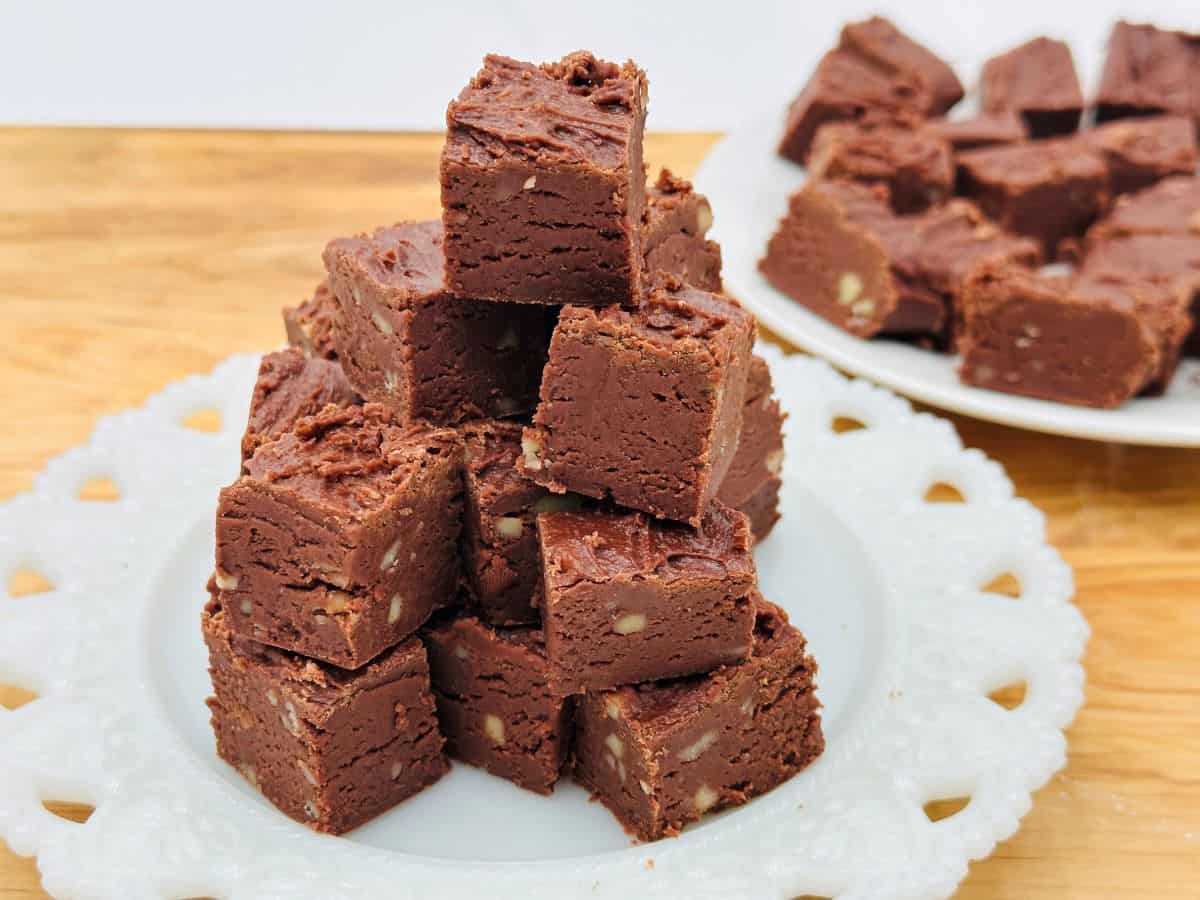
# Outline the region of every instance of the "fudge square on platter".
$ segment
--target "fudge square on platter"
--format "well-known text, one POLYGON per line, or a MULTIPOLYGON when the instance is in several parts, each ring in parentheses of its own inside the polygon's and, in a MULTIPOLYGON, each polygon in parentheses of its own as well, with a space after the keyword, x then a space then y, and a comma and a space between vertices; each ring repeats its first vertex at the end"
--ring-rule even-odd
POLYGON ((1168 113, 1190 116, 1200 129, 1200 96, 1196 92, 1196 72, 1200 66, 1200 36, 1161 29, 1149 24, 1133 24, 1118 20, 1110 33, 1106 57, 1096 98, 1096 118, 1099 123, 1121 118, 1168 113))
POLYGON ((360 402, 337 362, 318 356, 308 357, 300 350, 294 347, 264 355, 253 391, 247 427, 242 440, 242 463, 249 459, 260 444, 289 430, 301 418, 319 413, 328 405, 347 407, 360 402))
POLYGON ((1019 267, 997 267, 980 271, 968 282, 963 303, 964 328, 960 343, 962 381, 975 386, 1078 405, 1112 409, 1170 376, 1189 323, 1183 298, 1140 288, 1133 282, 1094 282, 1075 287, 1066 279, 1049 278, 1019 267))
POLYGON ((383 406, 368 404, 362 407, 330 408, 296 423, 292 431, 259 446, 246 465, 246 474, 220 492, 216 529, 216 583, 233 632, 346 668, 357 668, 419 627, 434 609, 455 597, 459 576, 458 541, 462 507, 461 446, 454 431, 397 425, 383 406))
POLYGON ((1069 46, 1061 41, 1038 37, 1008 52, 990 59, 984 65, 980 81, 980 101, 984 113, 1016 112, 1024 118, 1033 138, 1042 138, 1073 133, 1078 127, 1084 106, 1082 93, 1069 46))
POLYGON ((447 288, 458 296, 502 301, 551 304, 578 303, 635 305, 642 294, 643 259, 641 228, 646 201, 642 146, 647 99, 646 75, 631 62, 619 66, 579 52, 540 66, 495 55, 485 57, 482 69, 447 109, 447 133, 441 161, 441 194, 444 220, 447 288))
POLYGON ((865 20, 845 25, 840 34, 839 47, 868 61, 879 70, 898 76, 907 76, 923 82, 930 90, 932 111, 942 115, 963 98, 965 92, 962 84, 950 66, 934 53, 905 34, 888 19, 875 16, 865 20))
POLYGON ((213 601, 204 610, 201 627, 208 650, 214 696, 208 700, 219 754, 286 815, 321 832, 341 834, 360 825, 435 782, 448 770, 437 721, 424 646, 412 637, 359 670, 346 671, 239 637, 229 626, 229 614, 213 601))
POLYGON ((721 292, 721 246, 705 237, 713 222, 712 210, 707 198, 695 192, 690 182, 675 176, 667 169, 662 169, 655 183, 647 189, 646 225, 644 231, 644 248, 647 275, 651 277, 660 272, 676 276, 682 281, 700 290, 721 292))
POLYGON ((782 427, 785 416, 774 394, 770 371, 766 362, 761 356, 752 356, 743 412, 743 421, 736 456, 718 491, 718 500, 748 516, 756 542, 765 539, 779 518, 778 497, 784 450, 782 427))
POLYGON ((1197 147, 1195 127, 1191 119, 1183 116, 1152 116, 1106 123, 1083 133, 1080 138, 1103 156, 1109 172, 1109 193, 1114 196, 1139 191, 1173 175, 1193 176, 1200 161, 1200 151, 1197 147))
POLYGON ((536 627, 494 628, 469 615, 436 619, 421 632, 427 647, 439 718, 450 755, 534 792, 550 794, 569 754, 573 700, 559 692, 545 654, 540 631, 536 627))
POLYGON ((340 311, 327 279, 322 279, 311 297, 295 307, 285 307, 282 311, 288 343, 302 350, 306 355, 333 360, 337 360, 337 351, 334 336, 334 327, 340 311))
POLYGON ((574 494, 554 495, 522 475, 518 469, 523 428, 517 423, 494 420, 478 420, 459 427, 465 454, 465 497, 463 538, 465 574, 469 605, 480 618, 493 625, 514 625, 538 622, 542 585, 541 566, 536 529, 536 514, 547 510, 577 508, 582 498, 574 494))
POLYGON ((983 212, 1005 229, 1040 241, 1047 259, 1053 259, 1061 240, 1080 236, 1108 208, 1108 170, 1102 156, 1081 140, 1060 138, 970 151, 957 156, 959 192, 977 204, 983 212))
POLYGON ((753 657, 741 665, 725 666, 708 675, 621 687, 613 691, 589 692, 579 704, 575 741, 575 777, 614 813, 626 830, 646 841, 677 834, 682 827, 711 811, 743 803, 770 790, 811 764, 825 749, 818 701, 814 691, 815 663, 807 653, 805 637, 789 623, 783 611, 757 597, 753 657))
POLYGON ((341 312, 334 325, 340 360, 351 383, 363 397, 391 406, 402 419, 454 424, 469 418, 511 416, 533 409, 554 319, 553 311, 545 308, 521 308, 450 296, 444 287, 442 226, 438 221, 404 223, 351 238, 333 240, 324 251, 324 260, 341 312))
POLYGON ((600 510, 548 512, 537 517, 544 578, 542 616, 546 655, 564 692, 573 693, 701 672, 744 660, 750 653, 754 616, 752 594, 756 584, 752 537, 747 516, 713 501, 698 527, 652 520, 643 513, 600 510))
POLYGON ((736 451, 754 330, 754 319, 733 300, 667 279, 635 310, 564 306, 553 336, 532 427, 525 429, 521 467, 528 476, 557 493, 573 491, 666 518, 698 524, 705 506, 716 493, 736 451))

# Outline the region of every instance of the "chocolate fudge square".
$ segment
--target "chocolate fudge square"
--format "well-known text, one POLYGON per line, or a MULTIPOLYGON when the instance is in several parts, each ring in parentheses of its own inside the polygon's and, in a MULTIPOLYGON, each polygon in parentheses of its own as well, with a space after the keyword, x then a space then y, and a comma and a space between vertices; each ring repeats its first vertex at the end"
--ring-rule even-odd
POLYGON ((754 319, 731 299, 670 281, 649 295, 639 310, 564 306, 554 333, 533 426, 524 430, 522 472, 557 493, 572 491, 670 519, 698 524, 704 507, 716 493, 736 451, 754 330, 754 319))
POLYGON ((999 146, 1023 142, 1029 138, 1029 133, 1024 121, 1016 112, 1004 111, 998 113, 982 114, 970 119, 931 119, 924 128, 938 138, 947 142, 954 153, 991 146, 999 146))
POLYGON ((1200 91, 1196 87, 1200 61, 1200 36, 1160 29, 1152 25, 1119 21, 1114 26, 1109 37, 1107 54, 1096 99, 1096 120, 1102 122, 1128 117, 1171 113, 1191 117, 1200 128, 1200 91))
POLYGON ((814 137, 821 126, 831 122, 864 120, 878 122, 919 120, 930 113, 934 102, 929 88, 921 78, 910 73, 892 74, 878 68, 853 52, 836 48, 824 56, 806 85, 789 106, 779 150, 781 156, 801 164, 806 163, 814 137))
POLYGON ((251 457, 259 445, 290 430, 301 418, 319 413, 328 405, 347 407, 360 402, 337 362, 318 356, 308 357, 296 347, 264 355, 253 392, 247 426, 242 439, 242 458, 243 464, 251 457))
MULTIPOLYGON (((964 384, 1081 406, 1115 408, 1142 392, 1162 373, 1164 336, 1155 332, 1158 321, 1139 308, 1139 297, 1134 293, 1123 298, 1102 291, 1073 291, 1068 280, 1047 278, 1024 269, 1011 267, 984 270, 972 278, 964 293, 961 378, 964 384)), ((1155 303, 1157 298, 1145 297, 1145 303, 1155 303)), ((1180 302, 1176 313, 1186 316, 1180 302)))
POLYGON ((705 238, 714 220, 707 198, 695 192, 690 182, 675 176, 667 169, 662 169, 654 185, 648 187, 646 219, 643 242, 645 251, 645 268, 649 278, 661 273, 675 276, 680 280, 698 289, 715 293, 721 290, 721 271, 722 261, 720 245, 705 238))
POLYGON ((834 123, 823 126, 817 133, 807 162, 814 177, 854 180, 869 184, 882 184, 888 187, 893 208, 900 214, 919 212, 951 195, 954 184, 955 168, 949 144, 927 130, 890 126, 871 127, 853 123, 834 123))
POLYGON ((290 432, 261 445, 245 465, 245 474, 219 494, 216 530, 216 583, 233 632, 345 668, 358 668, 408 635, 456 594, 459 575, 458 543, 462 505, 462 450, 455 432, 397 425, 383 406, 371 404, 350 408, 327 407, 319 414, 299 420, 290 432))
POLYGON ((819 702, 814 691, 815 663, 807 651, 805 638, 776 606, 758 600, 752 659, 741 665, 723 667, 709 675, 618 688, 608 692, 588 692, 577 713, 575 777, 616 816, 626 830, 645 842, 677 834, 686 825, 717 809, 739 805, 773 789, 812 763, 825 749, 819 702))
POLYGON ((334 333, 334 327, 340 311, 327 279, 323 279, 316 288, 312 296, 296 307, 285 307, 282 312, 288 343, 300 349, 309 356, 333 360, 338 359, 334 333))
POLYGON ((1004 229, 1039 240, 1047 257, 1053 258, 1062 239, 1081 236, 1085 230, 1108 206, 1108 171, 1103 158, 1080 140, 1056 139, 1003 147, 989 148, 958 154, 958 191, 975 203, 1004 229))
POLYGON ((1200 177, 1172 176, 1147 189, 1118 198, 1109 214, 1088 231, 1087 246, 1094 246, 1108 238, 1133 235, 1177 235, 1200 240, 1200 177))
POLYGON ((837 326, 862 338, 877 335, 919 336, 939 333, 945 324, 946 312, 943 300, 924 286, 915 267, 919 243, 913 224, 896 216, 889 207, 887 189, 848 182, 813 180, 790 197, 788 210, 771 239, 758 268, 775 288, 837 326))
POLYGON ((444 287, 442 226, 436 221, 406 223, 330 243, 323 256, 341 311, 335 331, 340 358, 349 380, 364 397, 390 406, 401 419, 453 424, 472 418, 513 416, 533 410, 555 312, 542 307, 520 308, 451 296, 444 287))
POLYGON ((931 92, 931 111, 942 115, 964 97, 963 86, 951 67, 937 55, 902 32, 890 20, 877 16, 865 20, 845 25, 840 34, 839 48, 868 61, 880 70, 896 76, 908 77, 924 83, 931 92))
POLYGON ((514 625, 538 622, 542 584, 541 567, 536 531, 536 514, 547 510, 579 508, 581 498, 575 494, 554 495, 521 474, 517 466, 521 451, 522 427, 516 423, 493 420, 482 420, 465 424, 459 430, 465 447, 465 498, 463 546, 467 586, 473 611, 491 625, 514 625))
POLYGON ((1043 138, 1073 133, 1078 127, 1084 106, 1082 93, 1069 46, 1061 41, 1039 37, 987 61, 984 66, 980 81, 981 107, 985 113, 1015 112, 1022 116, 1034 138, 1043 138))
POLYGON ((746 516, 713 501, 698 527, 655 521, 640 513, 599 510, 543 513, 537 518, 544 578, 542 615, 546 655, 564 692, 571 693, 707 671, 744 660, 749 656, 754 617, 751 595, 757 582, 752 554, 753 539, 746 516))
POLYGON ((457 296, 513 302, 553 304, 636 305, 642 293, 643 259, 640 230, 646 203, 642 148, 647 99, 646 75, 631 62, 619 66, 581 51, 539 66, 495 55, 486 56, 481 70, 447 110, 447 134, 441 162, 441 193, 445 234, 447 287, 457 296))
POLYGON ((1180 116, 1154 116, 1110 122, 1083 133, 1081 138, 1103 157, 1109 172, 1109 193, 1114 196, 1142 190, 1171 175, 1194 175, 1200 162, 1200 152, 1197 148, 1194 125, 1190 119, 1180 116))
POLYGON ((436 717, 424 646, 413 637, 361 669, 349 672, 241 638, 229 627, 228 614, 214 601, 204 609, 202 627, 208 650, 214 695, 208 701, 219 754, 286 815, 322 833, 341 834, 354 829, 437 781, 448 769, 436 717))
POLYGON ((534 627, 492 628, 472 616, 436 620, 421 633, 428 650, 439 719, 449 755, 537 793, 550 794, 567 760, 570 747, 573 700, 558 691, 544 650, 541 632, 534 627))
POLYGON ((779 517, 777 505, 784 451, 782 426, 785 416, 775 396, 769 367, 762 357, 755 355, 751 360, 743 412, 743 421, 736 456, 718 491, 718 501, 747 514, 756 542, 765 539, 779 517))

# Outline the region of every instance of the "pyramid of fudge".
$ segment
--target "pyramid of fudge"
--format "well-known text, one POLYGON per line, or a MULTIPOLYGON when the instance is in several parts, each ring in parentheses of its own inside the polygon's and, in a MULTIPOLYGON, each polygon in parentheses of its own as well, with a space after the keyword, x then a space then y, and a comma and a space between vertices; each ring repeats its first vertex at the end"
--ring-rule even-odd
POLYGON ((440 779, 451 757, 544 795, 570 770, 640 839, 668 836, 707 813, 768 791, 812 762, 824 748, 813 662, 802 634, 759 591, 753 551, 779 520, 784 418, 764 359, 753 354, 754 319, 721 291, 721 248, 707 237, 713 210, 690 183, 665 170, 649 180, 641 156, 648 83, 642 70, 578 52, 542 66, 492 55, 448 109, 440 220, 392 223, 328 242, 323 254, 326 275, 306 301, 282 311, 289 348, 264 356, 252 395, 239 474, 217 499, 215 569, 202 619, 214 690, 210 705, 218 753, 284 813, 322 832, 345 833, 440 779))
POLYGON ((1041 36, 985 61, 980 76, 980 112, 972 118, 946 118, 962 95, 948 66, 884 19, 849 24, 786 113, 780 155, 808 167, 809 180, 793 194, 758 266, 767 280, 780 292, 857 337, 901 339, 931 350, 963 353, 959 379, 973 386, 1073 404, 1108 408, 1168 390, 1181 355, 1200 355, 1200 312, 1194 194, 1183 185, 1196 179, 1200 133, 1200 39, 1191 34, 1120 22, 1112 30, 1102 81, 1094 102, 1096 126, 1079 130, 1087 107, 1070 49, 1064 42, 1041 36), (1051 261, 1070 266, 1068 277, 1040 276, 1035 269, 1051 261))

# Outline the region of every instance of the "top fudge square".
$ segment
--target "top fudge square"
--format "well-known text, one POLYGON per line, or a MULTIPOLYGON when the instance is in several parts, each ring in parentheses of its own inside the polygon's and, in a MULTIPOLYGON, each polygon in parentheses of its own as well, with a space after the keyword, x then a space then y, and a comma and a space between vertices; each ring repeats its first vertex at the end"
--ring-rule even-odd
POLYGON ((456 295, 489 300, 544 304, 635 305, 641 295, 644 264, 640 237, 646 194, 642 147, 647 98, 646 75, 631 62, 619 66, 581 51, 540 66, 494 55, 486 56, 482 69, 447 110, 447 134, 441 164, 447 288, 456 295))

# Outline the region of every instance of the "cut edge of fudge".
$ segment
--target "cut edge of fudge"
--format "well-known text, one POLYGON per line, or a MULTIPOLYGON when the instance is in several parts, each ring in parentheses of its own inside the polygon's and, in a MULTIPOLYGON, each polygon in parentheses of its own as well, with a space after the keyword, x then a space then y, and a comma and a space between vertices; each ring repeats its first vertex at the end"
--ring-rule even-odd
POLYGON ((985 113, 1014 111, 1023 116, 1033 139, 1072 134, 1078 128, 1085 104, 1070 47, 1065 42, 1045 37, 1036 37, 984 62, 980 82, 980 106, 985 113))
POLYGON ((337 360, 337 350, 334 335, 336 319, 340 311, 327 279, 322 279, 310 297, 295 307, 285 307, 282 311, 288 343, 301 349, 306 355, 332 360, 337 360))

